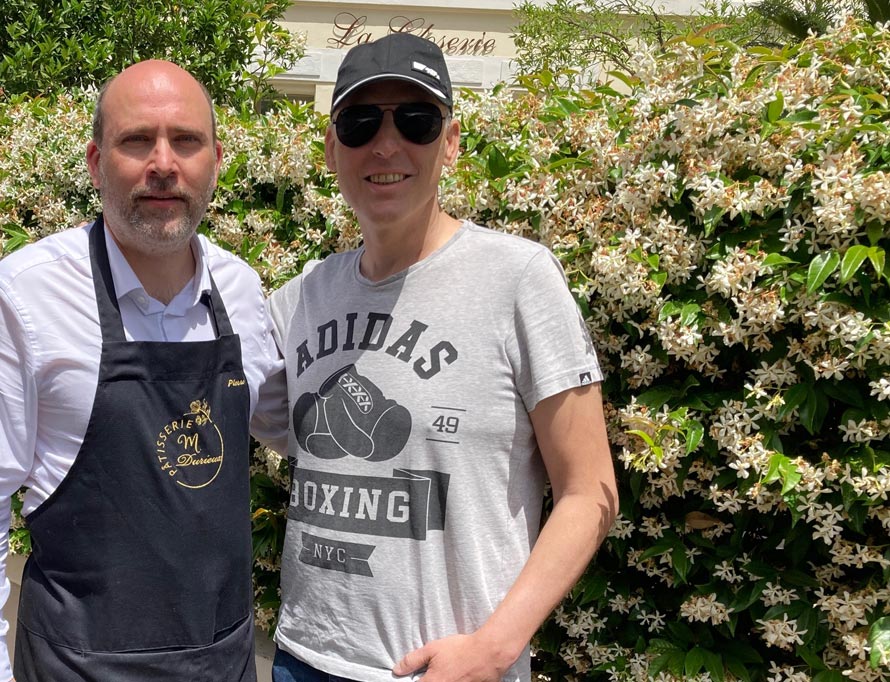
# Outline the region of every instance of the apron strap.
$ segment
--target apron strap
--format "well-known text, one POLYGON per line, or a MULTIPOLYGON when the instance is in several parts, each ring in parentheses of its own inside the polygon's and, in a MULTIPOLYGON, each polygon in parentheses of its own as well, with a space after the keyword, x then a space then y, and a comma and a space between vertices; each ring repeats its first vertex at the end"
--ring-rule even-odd
POLYGON ((209 291, 203 291, 201 298, 201 302, 208 307, 211 319, 215 329, 217 337, 229 336, 234 334, 225 306, 213 277, 210 274, 210 281, 211 287, 209 291))
POLYGON ((105 241, 104 216, 100 213, 92 226, 89 237, 90 254, 93 273, 93 277, 103 342, 125 342, 126 338, 122 323, 118 300, 116 294, 105 241))

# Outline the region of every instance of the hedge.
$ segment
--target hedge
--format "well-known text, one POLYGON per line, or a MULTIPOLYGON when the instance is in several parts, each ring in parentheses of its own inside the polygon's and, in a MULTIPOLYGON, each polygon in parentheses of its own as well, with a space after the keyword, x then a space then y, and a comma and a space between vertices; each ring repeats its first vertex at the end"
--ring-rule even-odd
MULTIPOLYGON (((638 54, 636 77, 616 74, 627 86, 561 91, 547 73, 525 80, 522 92, 501 87, 484 94, 463 93, 456 108, 463 127, 461 160, 442 178, 442 203, 451 213, 546 243, 562 261, 606 368, 607 417, 620 480, 620 516, 587 573, 535 638, 535 670, 548 679, 890 680, 890 269, 886 257, 890 240, 890 29, 848 22, 831 33, 779 51, 740 48, 695 35, 673 43, 670 55, 638 54)), ((226 162, 203 231, 252 262, 271 291, 313 258, 357 245, 361 236, 323 161, 322 139, 326 118, 296 105, 260 117, 219 111, 226 162)), ((89 93, 54 100, 19 100, 0 103, 0 223, 5 251, 89 218, 98 207, 83 161, 90 107, 89 93)), ((254 455, 253 488, 258 623, 273 628, 278 597, 276 579, 286 500, 286 468, 279 455, 258 448, 254 455)), ((17 526, 12 543, 26 552, 28 535, 17 526)))

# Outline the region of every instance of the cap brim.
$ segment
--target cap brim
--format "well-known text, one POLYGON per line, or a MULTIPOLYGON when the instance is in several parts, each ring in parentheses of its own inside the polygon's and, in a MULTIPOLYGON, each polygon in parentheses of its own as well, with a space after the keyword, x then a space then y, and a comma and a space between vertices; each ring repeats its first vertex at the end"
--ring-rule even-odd
POLYGON ((423 81, 400 74, 393 74, 381 73, 364 79, 352 85, 333 100, 331 107, 332 112, 351 94, 357 90, 371 83, 383 80, 398 80, 411 83, 418 86, 436 98, 451 109, 452 104, 447 95, 441 90, 433 87, 429 84, 423 81))

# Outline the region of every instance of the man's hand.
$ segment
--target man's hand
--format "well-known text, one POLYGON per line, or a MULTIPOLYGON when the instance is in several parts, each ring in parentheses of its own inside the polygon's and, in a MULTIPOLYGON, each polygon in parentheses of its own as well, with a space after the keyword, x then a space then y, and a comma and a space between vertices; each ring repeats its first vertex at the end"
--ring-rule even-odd
POLYGON ((393 673, 398 676, 405 676, 426 669, 423 675, 423 682, 500 682, 505 672, 516 659, 518 654, 512 656, 493 641, 486 639, 482 632, 477 632, 471 635, 455 635, 432 641, 424 646, 409 653, 393 668, 393 673))
POLYGON ((603 412, 599 384, 564 391, 541 400, 530 414, 539 448, 552 485, 554 505, 525 566, 501 602, 481 627, 470 635, 456 635, 433 641, 407 655, 392 669, 395 675, 401 676, 425 670, 422 682, 500 682, 505 672, 516 660, 546 617, 572 587, 605 537, 617 511, 617 491, 603 412))

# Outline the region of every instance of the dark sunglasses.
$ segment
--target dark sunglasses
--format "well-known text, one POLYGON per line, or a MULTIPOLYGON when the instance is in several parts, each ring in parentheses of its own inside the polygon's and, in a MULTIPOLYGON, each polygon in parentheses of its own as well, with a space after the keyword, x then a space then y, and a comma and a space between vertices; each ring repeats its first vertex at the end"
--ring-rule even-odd
POLYGON ((380 129, 386 111, 392 111, 394 124, 398 130, 409 142, 422 145, 430 144, 438 138, 445 118, 438 106, 429 102, 418 102, 393 105, 360 104, 344 107, 333 122, 339 141, 347 147, 356 148, 364 145, 371 141, 380 129))

